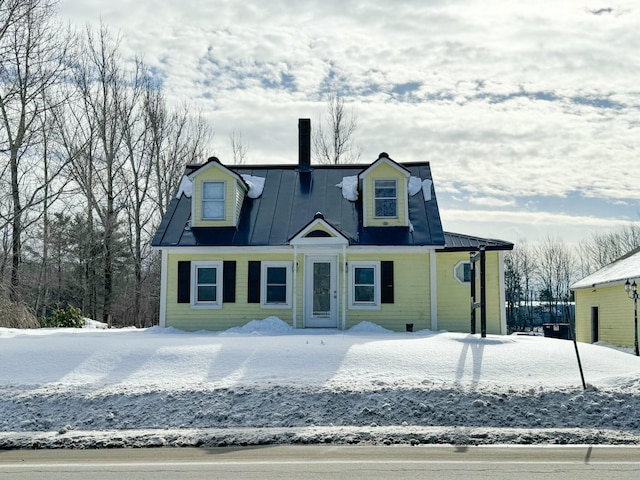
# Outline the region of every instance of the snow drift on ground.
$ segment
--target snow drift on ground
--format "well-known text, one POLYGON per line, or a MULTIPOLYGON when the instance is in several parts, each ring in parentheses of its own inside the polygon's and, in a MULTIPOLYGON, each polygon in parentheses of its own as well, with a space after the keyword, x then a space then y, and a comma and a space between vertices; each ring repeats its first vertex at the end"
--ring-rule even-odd
POLYGON ((583 392, 573 342, 533 336, 487 336, 439 332, 394 333, 366 321, 348 330, 294 330, 275 316, 226 331, 188 333, 169 328, 107 330, 81 329, 0 330, 0 356, 2 380, 0 387, 0 448, 135 446, 154 445, 212 445, 327 442, 341 443, 640 443, 640 358, 602 346, 578 344, 588 389, 583 392))

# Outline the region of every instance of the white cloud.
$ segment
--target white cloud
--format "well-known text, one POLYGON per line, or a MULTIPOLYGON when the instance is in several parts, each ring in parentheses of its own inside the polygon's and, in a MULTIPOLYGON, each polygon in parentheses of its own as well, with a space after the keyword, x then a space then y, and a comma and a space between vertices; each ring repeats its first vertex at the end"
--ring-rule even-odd
POLYGON ((469 202, 474 205, 484 206, 489 207, 498 207, 515 206, 515 201, 512 199, 508 199, 493 197, 473 197, 473 196, 469 198, 469 202))
MULTIPOLYGON (((249 162, 292 163, 297 159, 297 117, 310 117, 314 125, 324 109, 323 93, 327 88, 340 88, 360 119, 357 142, 363 146, 362 161, 373 161, 383 150, 399 161, 431 161, 436 192, 460 189, 474 193, 475 201, 498 207, 496 199, 538 195, 564 196, 573 191, 618 201, 640 200, 637 160, 640 149, 640 90, 637 86, 637 47, 640 43, 640 8, 631 0, 613 0, 605 5, 611 13, 593 14, 604 6, 575 0, 526 3, 507 1, 425 2, 417 0, 391 3, 379 0, 242 2, 184 0, 180 2, 61 0, 61 16, 78 25, 102 21, 123 35, 123 47, 128 54, 142 53, 147 62, 164 72, 166 95, 176 101, 186 98, 199 106, 211 122, 221 160, 230 159, 229 132, 239 129, 250 144, 249 162), (409 84, 415 87, 403 95, 396 87, 409 84)), ((566 222, 580 229, 585 217, 568 214, 566 218, 549 217, 549 222, 566 222)), ((535 221, 535 217, 506 217, 515 225, 535 221)))
POLYGON ((488 238, 497 238, 515 242, 526 240, 533 242, 541 241, 550 236, 563 238, 568 243, 576 244, 596 232, 608 231, 626 226, 634 222, 624 219, 544 212, 537 212, 522 210, 514 211, 454 209, 441 210, 443 226, 446 231, 462 232, 488 238))

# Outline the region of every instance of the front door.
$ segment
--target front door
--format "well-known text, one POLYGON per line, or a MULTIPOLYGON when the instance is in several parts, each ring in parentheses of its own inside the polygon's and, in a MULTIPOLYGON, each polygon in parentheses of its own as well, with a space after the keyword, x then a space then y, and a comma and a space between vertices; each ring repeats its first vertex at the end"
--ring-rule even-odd
POLYGON ((305 327, 328 328, 337 328, 338 322, 337 256, 324 255, 326 256, 307 256, 305 262, 305 307, 304 311, 305 327))

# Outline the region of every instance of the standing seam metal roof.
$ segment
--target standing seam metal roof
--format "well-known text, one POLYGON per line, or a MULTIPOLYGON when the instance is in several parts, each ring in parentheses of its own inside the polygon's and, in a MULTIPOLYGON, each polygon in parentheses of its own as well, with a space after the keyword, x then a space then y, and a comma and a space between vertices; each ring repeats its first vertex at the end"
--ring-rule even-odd
MULTIPOLYGON (((152 242, 152 246, 249 246, 288 245, 288 240, 311 221, 317 212, 321 212, 326 220, 347 237, 351 245, 427 245, 444 246, 445 242, 436 197, 432 185, 431 200, 425 202, 422 192, 409 197, 409 219, 413 227, 413 232, 407 227, 362 227, 362 199, 352 202, 344 198, 338 185, 344 177, 357 175, 370 165, 314 166, 311 172, 299 172, 296 165, 279 166, 252 166, 226 167, 239 175, 246 174, 265 178, 264 190, 258 199, 244 198, 237 227, 189 227, 191 211, 191 198, 184 195, 171 201, 152 242)), ((415 177, 432 180, 429 162, 401 164, 415 177)), ((197 166, 188 166, 184 174, 192 173, 197 166)))

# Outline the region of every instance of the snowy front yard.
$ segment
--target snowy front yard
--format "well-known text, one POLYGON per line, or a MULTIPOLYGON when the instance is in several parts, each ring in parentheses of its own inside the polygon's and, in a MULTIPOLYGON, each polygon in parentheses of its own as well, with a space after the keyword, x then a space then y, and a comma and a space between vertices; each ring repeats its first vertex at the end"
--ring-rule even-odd
POLYGON ((274 317, 222 333, 203 332, 191 333, 156 328, 112 330, 80 329, 0 330, 0 412, 0 447, 86 447, 164 445, 214 445, 318 442, 351 443, 640 443, 640 358, 603 346, 578 344, 589 389, 582 390, 573 342, 530 336, 487 337, 440 332, 392 333, 365 322, 348 331, 293 330, 274 317))

